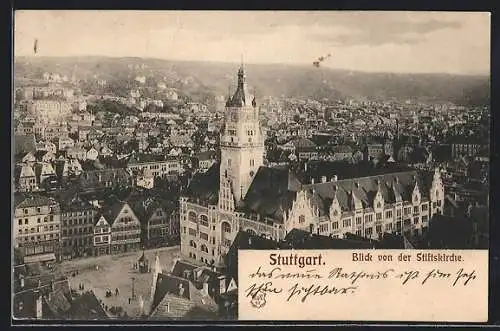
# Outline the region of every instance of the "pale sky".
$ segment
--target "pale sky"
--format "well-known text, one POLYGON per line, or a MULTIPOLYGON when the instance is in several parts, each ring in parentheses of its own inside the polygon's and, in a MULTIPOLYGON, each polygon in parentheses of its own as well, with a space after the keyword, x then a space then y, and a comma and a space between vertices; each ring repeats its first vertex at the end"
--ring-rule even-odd
POLYGON ((15 56, 34 55, 33 49, 34 41, 38 40, 38 56, 73 56, 96 55, 118 57, 131 56, 178 60, 239 62, 242 55, 246 63, 278 63, 311 65, 319 56, 332 54, 321 64, 328 67, 362 71, 395 72, 436 72, 470 74, 490 74, 490 13, 446 12, 380 12, 320 11, 312 12, 290 11, 196 11, 55 11, 25 10, 15 13, 14 42, 15 56))

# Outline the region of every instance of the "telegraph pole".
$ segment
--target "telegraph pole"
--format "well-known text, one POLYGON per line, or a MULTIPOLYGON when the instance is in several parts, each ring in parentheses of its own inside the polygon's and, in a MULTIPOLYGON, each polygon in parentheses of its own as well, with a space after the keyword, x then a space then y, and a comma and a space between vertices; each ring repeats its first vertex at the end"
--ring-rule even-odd
POLYGON ((132 279, 132 299, 135 299, 135 292, 134 285, 135 277, 130 278, 132 279))

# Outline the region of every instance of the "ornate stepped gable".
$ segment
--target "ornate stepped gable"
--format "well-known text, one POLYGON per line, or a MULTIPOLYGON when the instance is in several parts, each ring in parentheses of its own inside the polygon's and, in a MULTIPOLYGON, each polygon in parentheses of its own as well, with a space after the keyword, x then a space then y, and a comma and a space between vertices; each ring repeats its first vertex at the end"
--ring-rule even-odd
POLYGON ((303 189, 308 191, 315 200, 326 211, 330 210, 330 205, 337 200, 342 212, 354 211, 358 209, 374 208, 376 199, 380 198, 381 204, 392 204, 397 202, 412 201, 412 195, 417 189, 422 197, 429 198, 432 177, 428 176, 424 179, 415 171, 406 171, 408 172, 393 173, 376 176, 360 178, 348 179, 332 182, 304 185, 303 189))
MULTIPOLYGON (((329 216, 333 202, 339 204, 339 212, 352 212, 358 209, 374 208, 374 200, 379 195, 383 204, 392 204, 397 202, 412 201, 412 195, 416 187, 420 193, 422 198, 429 198, 433 175, 429 173, 419 172, 413 170, 390 173, 366 177, 347 179, 309 184, 302 184, 293 171, 287 168, 274 168, 261 166, 257 172, 245 198, 237 207, 236 211, 246 214, 258 215, 260 219, 269 218, 281 224, 288 217, 287 213, 291 210, 301 191, 304 198, 309 200, 318 217, 329 216)), ((218 164, 214 164, 207 173, 196 175, 186 193, 192 193, 194 200, 205 203, 217 204, 218 185, 214 185, 217 178, 218 164)))

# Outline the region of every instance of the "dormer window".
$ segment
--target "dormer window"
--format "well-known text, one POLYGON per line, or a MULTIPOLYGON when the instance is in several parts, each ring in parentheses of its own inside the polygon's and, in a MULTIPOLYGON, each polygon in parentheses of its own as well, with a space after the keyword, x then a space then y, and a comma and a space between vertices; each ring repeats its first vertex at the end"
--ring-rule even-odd
POLYGON ((299 219, 299 222, 300 224, 305 223, 305 216, 304 215, 300 215, 298 221, 299 219))
POLYGON ((381 208, 381 204, 382 203, 378 202, 377 201, 376 208, 381 208))

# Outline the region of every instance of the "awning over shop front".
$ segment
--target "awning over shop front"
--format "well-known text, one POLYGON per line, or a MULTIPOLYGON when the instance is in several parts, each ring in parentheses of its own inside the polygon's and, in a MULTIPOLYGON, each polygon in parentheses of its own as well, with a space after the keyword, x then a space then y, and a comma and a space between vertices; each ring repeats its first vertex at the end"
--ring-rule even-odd
POLYGON ((49 253, 45 254, 41 254, 26 256, 24 258, 24 263, 43 262, 52 261, 56 260, 56 257, 54 253, 49 253))

